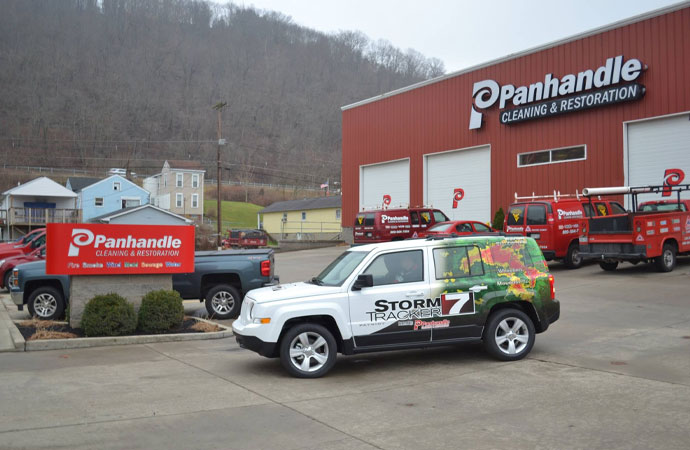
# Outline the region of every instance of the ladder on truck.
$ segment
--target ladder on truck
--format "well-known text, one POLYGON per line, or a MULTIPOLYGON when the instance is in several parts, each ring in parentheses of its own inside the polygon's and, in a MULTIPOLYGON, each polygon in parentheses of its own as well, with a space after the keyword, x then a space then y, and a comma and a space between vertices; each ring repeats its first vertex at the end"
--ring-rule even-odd
POLYGON ((578 201, 582 195, 577 189, 574 194, 561 194, 561 191, 554 190, 553 194, 545 195, 537 195, 533 192, 531 196, 519 196, 516 191, 514 195, 515 201, 530 200, 534 201, 540 199, 552 199, 558 203, 559 199, 568 198, 576 198, 578 201))

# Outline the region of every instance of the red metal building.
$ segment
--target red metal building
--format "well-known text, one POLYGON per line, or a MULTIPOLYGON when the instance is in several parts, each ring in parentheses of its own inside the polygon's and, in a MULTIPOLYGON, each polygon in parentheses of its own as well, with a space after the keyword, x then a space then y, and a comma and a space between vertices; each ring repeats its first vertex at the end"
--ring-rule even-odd
POLYGON ((690 3, 684 3, 626 20, 570 38, 342 107, 342 148, 343 226, 351 228, 358 210, 381 206, 386 195, 391 205, 434 205, 454 218, 488 221, 499 207, 508 207, 517 191, 520 195, 575 192, 586 187, 690 182, 690 3))

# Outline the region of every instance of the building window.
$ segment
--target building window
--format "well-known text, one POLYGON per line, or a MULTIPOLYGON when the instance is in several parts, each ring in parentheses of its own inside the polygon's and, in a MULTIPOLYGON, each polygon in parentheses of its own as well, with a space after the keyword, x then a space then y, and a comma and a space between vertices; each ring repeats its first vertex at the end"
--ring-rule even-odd
POLYGON ((341 219, 341 211, 340 209, 336 209, 335 213, 336 219, 341 219))
POLYGON ((119 182, 113 182, 113 190, 116 191, 120 191, 121 189, 121 183, 119 182))
POLYGON ((199 175, 197 174, 192 174, 192 187, 194 188, 198 188, 199 186, 199 175))
POLYGON ((191 201, 191 207, 195 209, 198 208, 198 194, 192 194, 191 201))
POLYGON ((518 154, 518 167, 522 167, 547 164, 585 160, 586 158, 586 146, 578 146, 541 151, 518 154))
POLYGON ((183 187, 183 174, 181 173, 176 173, 176 187, 183 187))
POLYGON ((303 211, 301 214, 301 220, 304 221, 306 220, 306 215, 307 213, 303 211))
POLYGON ((104 205, 104 201, 103 197, 96 197, 95 200, 95 206, 97 207, 101 207, 104 205))
POLYGON ((141 204, 141 199, 137 198, 122 198, 121 201, 122 208, 127 208, 131 207, 140 206, 141 204))
POLYGON ((181 193, 177 193, 176 196, 176 207, 178 208, 182 208, 183 206, 183 194, 181 193))
POLYGON ((167 176, 168 178, 167 174, 166 174, 162 176, 163 180, 164 187, 167 187, 167 176))

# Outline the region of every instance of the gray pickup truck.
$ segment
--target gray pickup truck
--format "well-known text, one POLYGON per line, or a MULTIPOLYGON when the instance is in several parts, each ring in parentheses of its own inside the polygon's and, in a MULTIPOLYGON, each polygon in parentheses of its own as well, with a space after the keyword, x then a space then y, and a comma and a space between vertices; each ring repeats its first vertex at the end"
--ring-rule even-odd
MULTIPOLYGON (((242 300, 247 292, 253 289, 277 284, 278 279, 274 274, 274 251, 270 249, 254 249, 256 250, 216 251, 195 252, 195 269, 194 273, 173 274, 173 289, 179 292, 183 299, 197 299, 205 302, 208 313, 212 316, 219 319, 235 318, 239 314, 242 300)), ((43 319, 53 319, 61 317, 69 300, 70 286, 70 275, 47 275, 45 269, 45 260, 18 265, 14 270, 14 281, 11 287, 11 298, 21 311, 26 304, 31 315, 43 319)))

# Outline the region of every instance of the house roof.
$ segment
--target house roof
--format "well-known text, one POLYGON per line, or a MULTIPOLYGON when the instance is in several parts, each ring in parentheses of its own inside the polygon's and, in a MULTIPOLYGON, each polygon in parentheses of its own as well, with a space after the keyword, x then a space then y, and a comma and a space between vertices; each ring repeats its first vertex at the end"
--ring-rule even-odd
POLYGON ((77 194, 49 178, 45 177, 40 177, 3 192, 3 195, 22 196, 39 196, 48 197, 71 198, 77 197, 77 194))
POLYGON ((325 209, 332 208, 341 208, 341 196, 331 196, 329 197, 320 197, 298 200, 283 201, 274 203, 259 211, 259 213, 280 212, 287 211, 325 209))
POLYGON ((174 217, 184 221, 189 224, 193 222, 193 221, 184 217, 163 209, 162 209, 150 204, 142 205, 124 208, 105 214, 91 218, 89 222, 96 223, 109 223, 111 219, 124 215, 130 214, 135 212, 146 208, 150 208, 160 212, 174 217))
POLYGON ((168 160, 166 161, 171 169, 195 170, 206 172, 200 162, 192 160, 168 160))
POLYGON ((96 183, 102 180, 102 178, 90 177, 69 177, 67 181, 70 185, 73 192, 78 192, 84 188, 91 185, 96 183))

